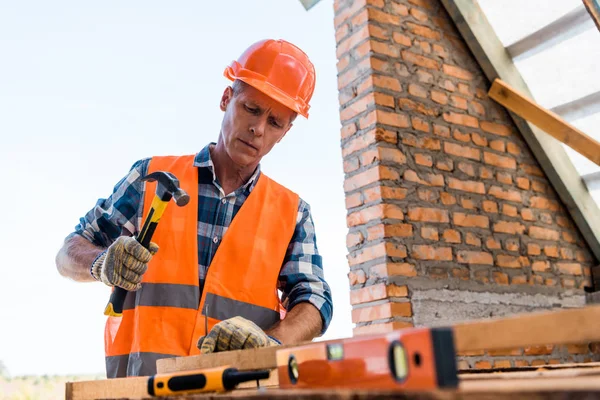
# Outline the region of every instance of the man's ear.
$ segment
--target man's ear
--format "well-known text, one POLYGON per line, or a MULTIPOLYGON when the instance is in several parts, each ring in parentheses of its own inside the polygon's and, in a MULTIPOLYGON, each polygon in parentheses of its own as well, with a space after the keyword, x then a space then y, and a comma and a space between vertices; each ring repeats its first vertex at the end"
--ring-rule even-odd
POLYGON ((229 86, 224 90, 220 103, 220 108, 222 111, 226 111, 228 105, 233 97, 233 89, 229 86))

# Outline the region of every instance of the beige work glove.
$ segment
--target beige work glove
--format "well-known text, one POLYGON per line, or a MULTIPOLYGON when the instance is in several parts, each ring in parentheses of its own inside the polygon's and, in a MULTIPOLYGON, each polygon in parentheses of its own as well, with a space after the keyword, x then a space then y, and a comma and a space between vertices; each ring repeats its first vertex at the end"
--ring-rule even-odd
POLYGON ((211 330, 207 336, 203 336, 198 339, 197 346, 200 350, 201 354, 234 350, 247 349, 263 347, 276 346, 281 344, 278 340, 269 336, 259 327, 251 321, 239 316, 219 322, 211 330))
POLYGON ((147 271, 147 264, 158 250, 158 246, 154 243, 150 243, 149 250, 144 247, 133 237, 121 236, 94 260, 91 269, 91 273, 94 278, 101 281, 109 286, 117 286, 130 291, 135 291, 141 288, 142 275, 147 271))

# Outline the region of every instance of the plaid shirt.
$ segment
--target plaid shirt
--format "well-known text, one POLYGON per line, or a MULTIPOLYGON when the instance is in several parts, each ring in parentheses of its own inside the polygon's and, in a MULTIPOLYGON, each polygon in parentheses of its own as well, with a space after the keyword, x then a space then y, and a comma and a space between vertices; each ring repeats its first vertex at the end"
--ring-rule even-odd
MULTIPOLYGON (((321 257, 318 253, 314 228, 309 205, 300 198, 295 231, 287 249, 278 282, 278 287, 283 293, 282 300, 287 307, 288 311, 301 302, 310 302, 320 311, 323 323, 322 334, 326 330, 332 317, 332 301, 330 289, 324 278, 321 257)), ((259 166, 250 179, 233 193, 226 195, 218 182, 207 144, 195 157, 194 166, 198 168, 198 254, 200 285, 200 295, 202 292, 206 273, 221 241, 233 219, 254 187, 260 175, 259 166)), ((90 210, 75 228, 76 232, 98 246, 107 247, 121 235, 134 235, 138 233, 142 222, 143 202, 145 185, 138 178, 147 174, 150 158, 137 161, 126 176, 115 186, 112 195, 105 199, 99 199, 95 207, 90 210)))

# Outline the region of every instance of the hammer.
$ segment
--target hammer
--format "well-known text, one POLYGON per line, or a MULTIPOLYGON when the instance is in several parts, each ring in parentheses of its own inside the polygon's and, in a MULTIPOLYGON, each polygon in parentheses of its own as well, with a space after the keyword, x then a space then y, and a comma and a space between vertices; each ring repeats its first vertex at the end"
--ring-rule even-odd
MULTIPOLYGON (((148 249, 153 234, 156 229, 157 225, 169 202, 173 198, 178 206, 184 206, 188 204, 189 200, 189 196, 184 190, 179 187, 179 181, 171 172, 157 171, 143 177, 141 181, 157 181, 156 191, 148 214, 141 230, 136 239, 141 245, 148 249)), ((122 316, 124 302, 128 291, 120 287, 115 286, 103 315, 118 317, 122 316)))

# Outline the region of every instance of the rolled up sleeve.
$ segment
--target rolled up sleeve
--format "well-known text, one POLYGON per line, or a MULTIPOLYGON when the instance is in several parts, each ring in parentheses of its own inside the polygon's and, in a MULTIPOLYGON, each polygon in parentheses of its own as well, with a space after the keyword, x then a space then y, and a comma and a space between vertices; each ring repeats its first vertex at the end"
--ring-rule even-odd
POLYGON ((288 247, 279 278, 279 287, 283 294, 282 300, 288 311, 301 302, 307 302, 315 306, 320 312, 323 324, 321 334, 325 333, 331 321, 333 310, 331 290, 324 278, 322 260, 317 248, 315 229, 310 210, 310 206, 301 199, 299 203, 297 222, 293 236, 288 247))
POLYGON ((144 184, 139 178, 147 173, 150 158, 135 162, 127 175, 120 180, 114 187, 112 194, 108 197, 99 199, 94 207, 86 213, 84 217, 80 218, 79 224, 75 228, 75 233, 82 236, 97 246, 107 247, 120 236, 125 235, 131 236, 137 232, 141 215, 141 207, 144 184))

